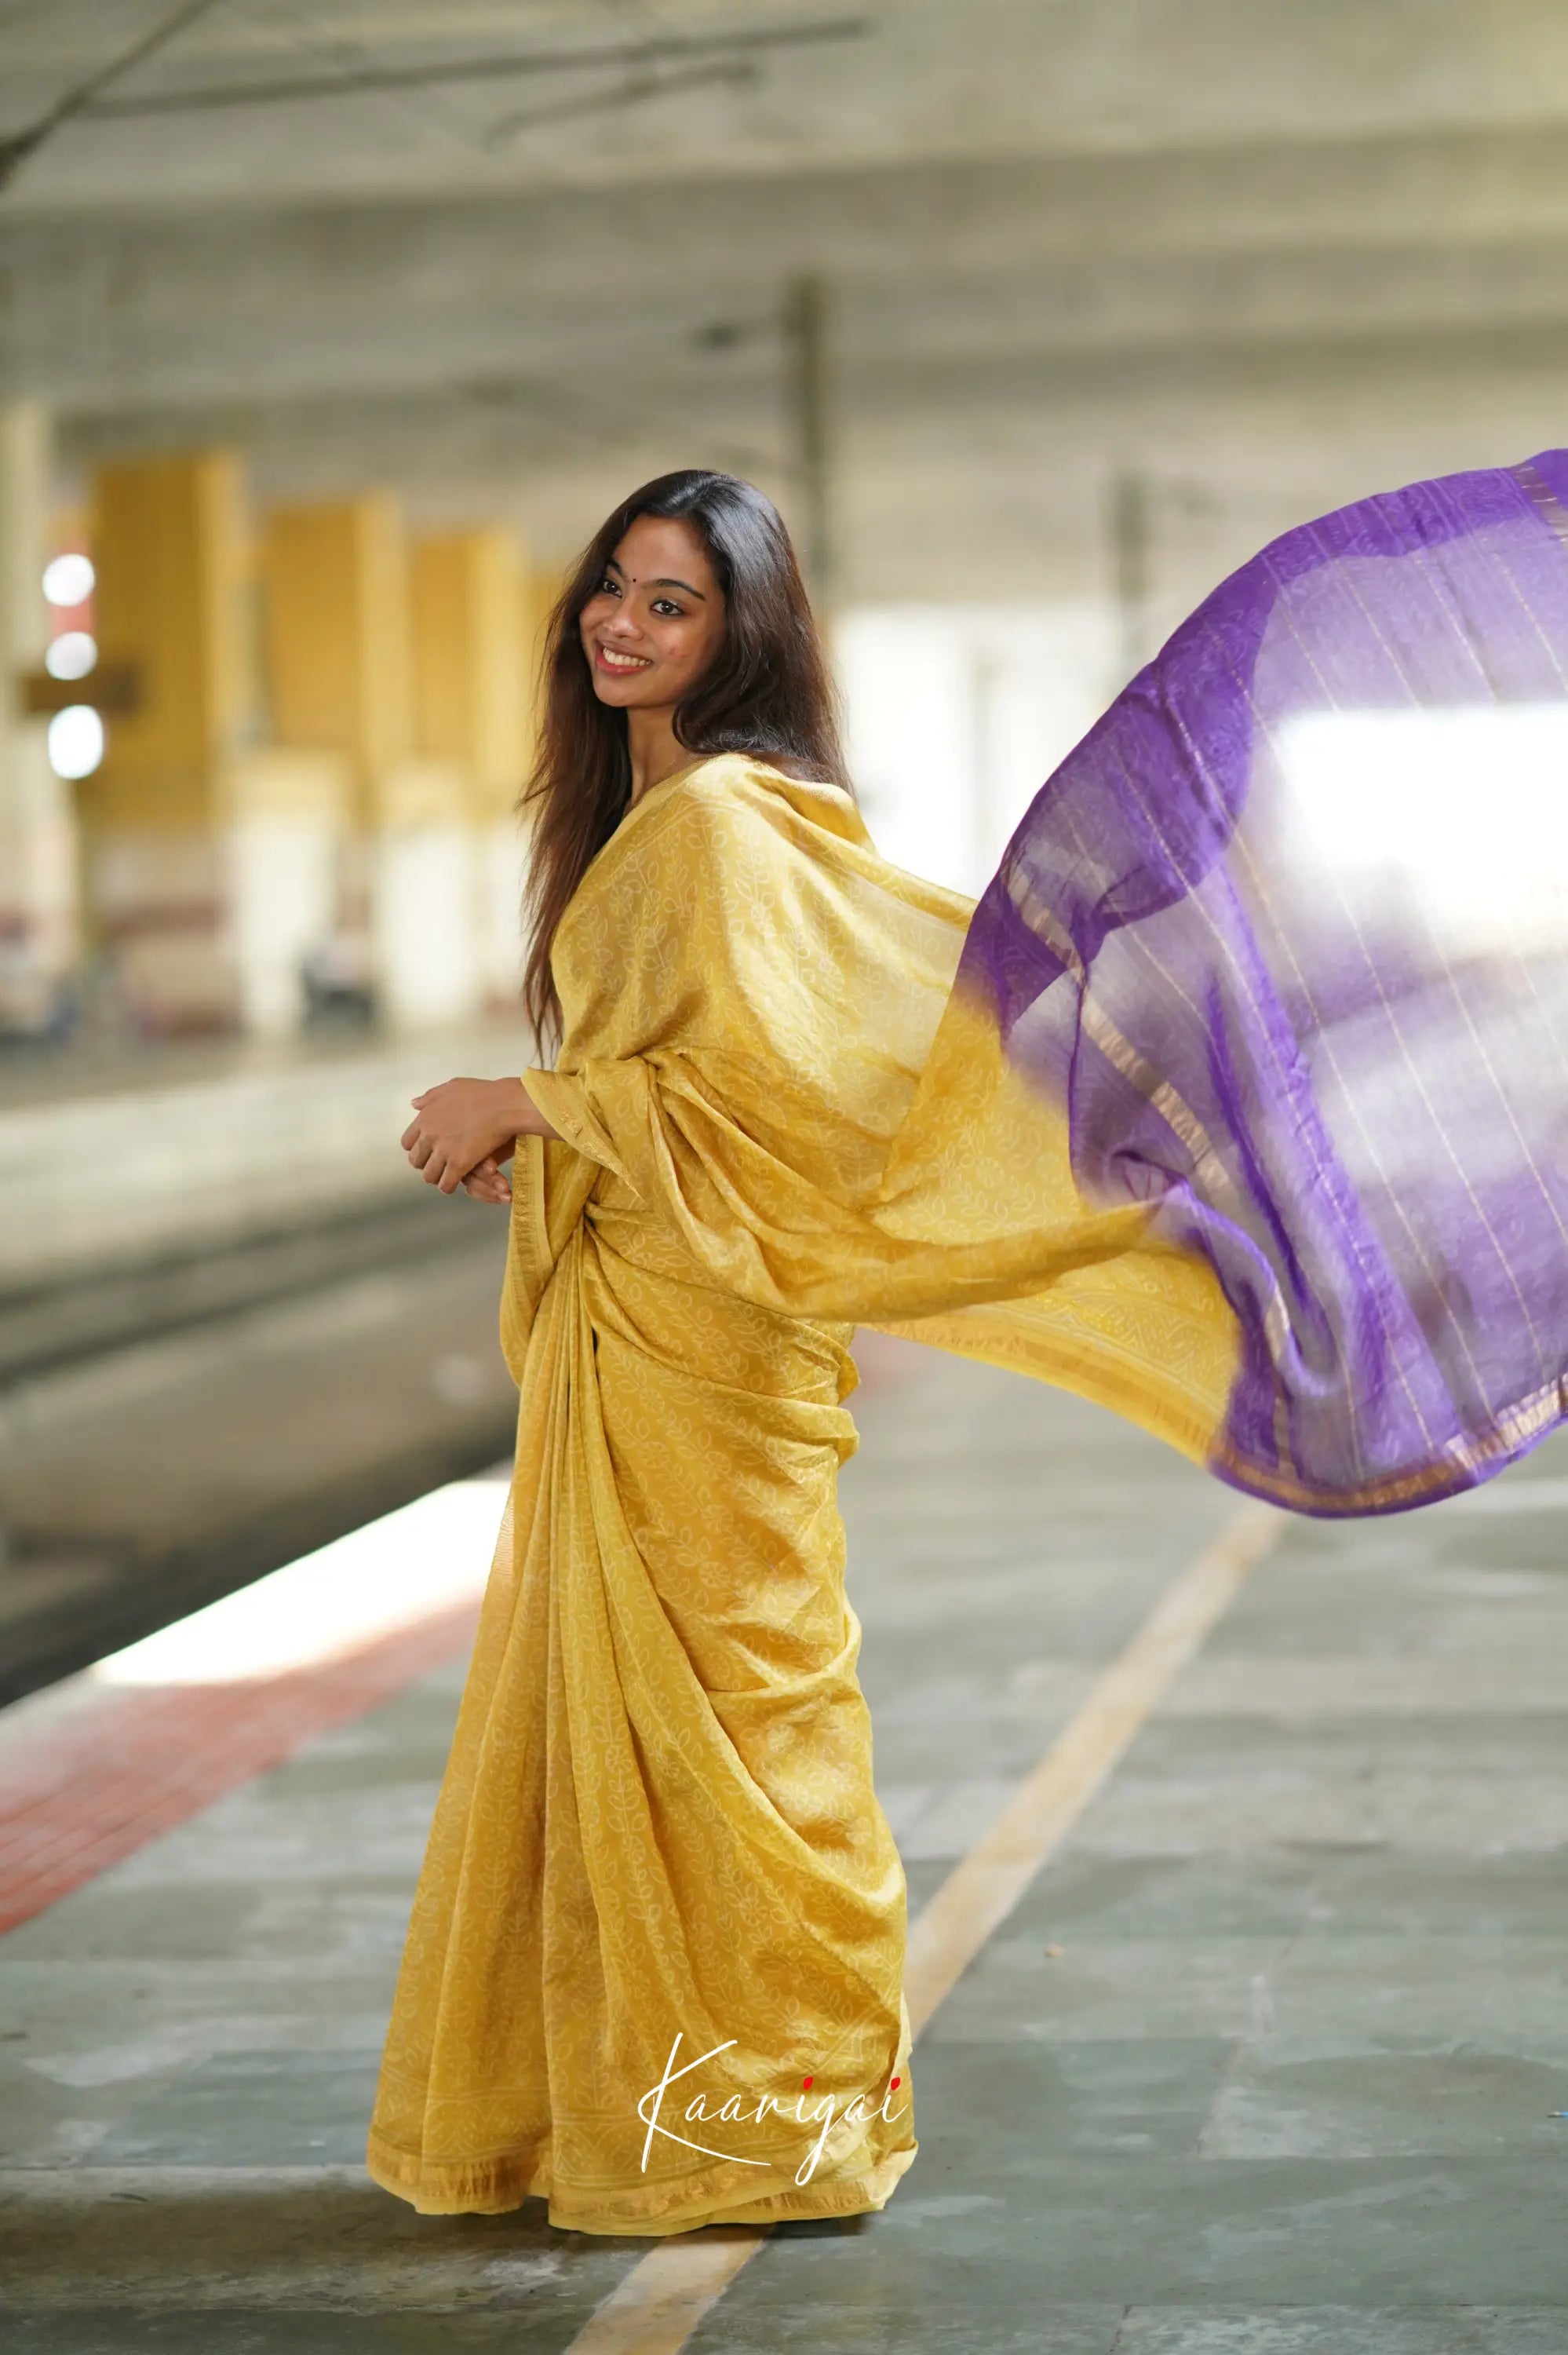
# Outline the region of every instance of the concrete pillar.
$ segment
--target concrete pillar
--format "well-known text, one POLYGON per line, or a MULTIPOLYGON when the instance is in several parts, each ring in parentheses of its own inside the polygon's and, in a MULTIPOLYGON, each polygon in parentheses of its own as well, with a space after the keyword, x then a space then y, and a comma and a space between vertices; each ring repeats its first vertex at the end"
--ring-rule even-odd
POLYGON ((339 754, 352 777, 353 847, 344 875, 334 954, 339 978, 359 975, 382 1015, 395 1026, 414 1028, 459 1019, 473 1011, 482 993, 475 921, 470 788, 458 762, 422 753, 415 741, 409 560, 401 509, 392 494, 378 490, 343 501, 277 509, 268 518, 263 548, 268 686, 273 732, 282 746, 339 754))
MULTIPOLYGON (((102 767, 79 785, 90 923, 126 1019, 147 1031, 211 1031, 254 1025, 273 1033, 297 1027, 304 997, 294 972, 281 982, 254 967, 258 930, 239 914, 258 892, 251 868, 260 848, 248 808, 254 691, 244 620, 249 563, 240 463, 233 450, 201 450, 100 465, 91 486, 91 544, 98 572, 99 671, 130 677, 130 709, 110 712, 102 767)), ((315 832, 330 830, 330 815, 320 813, 315 832)))
POLYGON ((40 1035, 67 1018, 69 983, 79 954, 76 826, 70 789, 48 765, 46 719, 26 715, 20 681, 41 668, 49 632, 41 577, 49 549, 48 523, 51 467, 51 438, 48 413, 40 404, 26 401, 0 408, 0 1035, 40 1035))
POLYGON ((266 517, 262 544, 267 679, 272 734, 279 744, 341 752, 354 767, 355 824, 365 832, 375 828, 383 781, 408 760, 412 751, 408 555, 401 509, 393 494, 378 491, 338 502, 275 508, 266 517))
POLYGON ((241 1022, 250 1035, 280 1039, 298 1032, 309 1014, 312 977, 320 975, 338 924, 344 846, 349 839, 350 780, 347 764, 337 755, 259 745, 241 751, 233 765, 227 885, 241 1022))
POLYGON ((168 1033, 246 1028, 281 1036, 298 1028, 304 1011, 303 972, 335 868, 343 786, 333 762, 294 771, 285 783, 255 748, 254 677, 246 626, 249 563, 240 460, 220 449, 106 464, 94 476, 92 520, 101 669, 130 677, 132 709, 109 718, 103 765, 79 787, 92 923, 127 1018, 139 1028, 168 1033))
POLYGON ((530 643, 534 585, 519 539, 504 527, 481 527, 430 535, 417 545, 414 559, 415 734, 421 753, 460 769, 466 782, 472 841, 480 987, 486 1002, 498 1009, 516 1008, 523 952, 520 919, 525 841, 516 804, 533 756, 535 674, 530 643))

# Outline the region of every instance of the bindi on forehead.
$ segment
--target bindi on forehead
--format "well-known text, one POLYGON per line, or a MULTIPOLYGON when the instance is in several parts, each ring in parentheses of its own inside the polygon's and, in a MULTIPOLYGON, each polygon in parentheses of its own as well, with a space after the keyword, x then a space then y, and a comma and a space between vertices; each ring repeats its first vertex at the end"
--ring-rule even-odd
MULTIPOLYGON (((707 593, 696 588, 694 583, 673 575, 651 576, 645 585, 679 590, 705 604, 708 601, 707 593)), ((615 573, 623 585, 643 585, 642 576, 629 574, 617 557, 609 559, 607 570, 615 573)))

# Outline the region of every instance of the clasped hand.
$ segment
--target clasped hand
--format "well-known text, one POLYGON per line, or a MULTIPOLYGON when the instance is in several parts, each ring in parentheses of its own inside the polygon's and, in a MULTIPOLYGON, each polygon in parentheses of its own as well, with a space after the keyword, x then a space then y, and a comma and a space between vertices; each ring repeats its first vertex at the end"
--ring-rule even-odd
POLYGON ((487 1081, 459 1076, 412 1098, 416 1116, 399 1139, 412 1165, 428 1183, 450 1195, 461 1185, 471 1199, 505 1206, 511 1199, 511 1188, 501 1165, 511 1158, 516 1137, 537 1121, 537 1114, 520 1080, 487 1081))

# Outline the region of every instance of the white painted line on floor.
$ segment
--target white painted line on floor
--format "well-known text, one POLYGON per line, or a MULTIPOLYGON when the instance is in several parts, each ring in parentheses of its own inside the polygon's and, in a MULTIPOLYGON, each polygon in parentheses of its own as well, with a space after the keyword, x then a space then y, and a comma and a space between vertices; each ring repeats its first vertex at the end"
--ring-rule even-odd
MULTIPOLYGON (((1288 1524, 1289 1516, 1264 1504, 1244 1507, 1170 1584, 1128 1645, 1097 1680, 1075 1717, 969 1853, 958 1863, 910 1927, 904 1987, 916 2036, 1098 1794, 1162 1699, 1288 1524)), ((708 2227, 666 2239, 632 2266, 569 2345, 567 2355, 679 2355, 698 2325, 769 2236, 769 2230, 708 2227)))
POLYGON ((1242 1509, 1175 1579, 1125 1649, 1097 1680, 1076 1714, 971 1850, 956 1866, 911 1925, 904 1987, 914 2029, 919 2031, 1098 1793, 1181 1670, 1192 1660, 1253 1570, 1278 1540, 1288 1517, 1259 1503, 1242 1509))
POLYGON ((249 1682, 325 1663, 482 1596, 506 1501, 505 1471, 443 1486, 250 1583, 93 1665, 85 1677, 93 1686, 173 1686, 249 1682))
POLYGON ((766 2230, 710 2226, 688 2235, 672 2235, 637 2263, 599 2307, 566 2350, 566 2355, 679 2355, 694 2331, 768 2236, 766 2230))

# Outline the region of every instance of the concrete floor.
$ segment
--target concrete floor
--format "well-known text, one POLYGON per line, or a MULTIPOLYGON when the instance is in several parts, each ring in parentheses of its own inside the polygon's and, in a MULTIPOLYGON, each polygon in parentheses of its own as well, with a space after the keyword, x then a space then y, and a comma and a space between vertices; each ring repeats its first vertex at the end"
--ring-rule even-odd
MULTIPOLYGON (((935 2018, 916 2061, 921 2156, 882 2217, 776 2233, 691 2340, 694 2355, 759 2355, 805 2347, 866 2355, 1564 2355, 1567 2340, 1568 2048, 1567 1443, 1554 1443, 1485 1497, 1374 1525, 1293 1524, 1059 1854, 935 2018)), ((0 2294, 9 2355, 396 2355, 396 2350, 562 2350, 644 2246, 551 2232, 535 2208, 502 2220, 423 2220, 369 2187, 357 2166, 393 1972, 460 1680, 444 1671, 169 1835, 0 1944, 0 2294)), ((864 1445, 842 1484, 883 1792, 919 1904, 973 1840, 1174 1574, 1235 1509, 1228 1493, 1107 1417, 1018 1380, 917 1353, 857 1405, 864 1445)))

